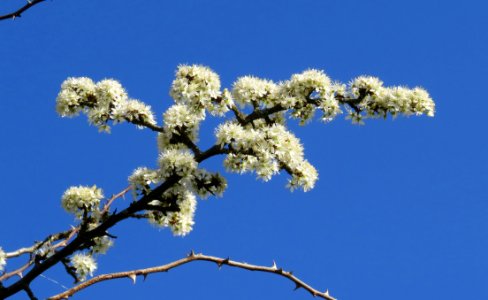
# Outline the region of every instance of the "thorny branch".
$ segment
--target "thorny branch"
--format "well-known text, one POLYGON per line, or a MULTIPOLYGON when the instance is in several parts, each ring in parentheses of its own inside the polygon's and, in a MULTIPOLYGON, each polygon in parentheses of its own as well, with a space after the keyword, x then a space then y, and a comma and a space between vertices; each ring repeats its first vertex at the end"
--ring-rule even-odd
POLYGON ((165 272, 169 271, 169 270, 194 261, 207 261, 216 263, 219 268, 223 265, 254 271, 270 273, 284 277, 295 283, 295 290, 301 288, 305 289, 308 292, 315 297, 319 297, 328 300, 335 300, 335 298, 329 295, 329 291, 321 292, 315 289, 294 275, 290 272, 277 267, 274 262, 271 267, 256 265, 235 261, 228 258, 223 258, 201 254, 197 254, 192 251, 188 256, 164 265, 148 268, 129 271, 105 274, 97 276, 74 287, 62 293, 53 296, 47 299, 50 300, 57 300, 66 299, 72 296, 76 293, 90 286, 100 282, 110 280, 122 278, 130 278, 135 284, 137 276, 143 276, 145 279, 149 274, 165 272))
POLYGON ((2 15, 0 15, 0 21, 2 20, 13 19, 21 17, 21 14, 32 7, 40 3, 46 1, 44 0, 27 0, 27 2, 26 4, 15 11, 14 12, 2 15))

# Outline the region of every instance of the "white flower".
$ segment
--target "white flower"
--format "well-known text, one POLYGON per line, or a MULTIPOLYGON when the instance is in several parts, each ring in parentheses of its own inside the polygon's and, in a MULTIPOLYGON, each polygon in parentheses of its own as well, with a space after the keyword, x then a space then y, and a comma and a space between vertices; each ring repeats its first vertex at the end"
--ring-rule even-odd
POLYGON ((163 178, 167 178, 174 174, 182 177, 186 177, 191 176, 196 169, 198 163, 194 160, 194 156, 188 151, 181 151, 174 149, 170 149, 162 152, 159 158, 160 173, 163 178))
POLYGON ((342 111, 340 108, 338 101, 332 96, 329 97, 323 100, 319 101, 319 107, 322 111, 323 113, 322 120, 325 122, 329 122, 333 120, 338 114, 342 113, 342 111))
POLYGON ((303 161, 293 172, 292 177, 289 181, 287 187, 292 191, 297 188, 301 187, 305 193, 306 192, 313 188, 318 178, 318 173, 314 167, 309 163, 307 161, 303 161))
POLYGON ((197 111, 203 108, 207 108, 212 106, 212 100, 221 97, 220 86, 220 80, 217 74, 207 67, 199 65, 180 65, 176 72, 176 77, 172 84, 170 92, 171 97, 178 103, 183 103, 188 105, 192 109, 197 111))
POLYGON ((321 70, 310 69, 298 74, 292 75, 291 79, 281 84, 279 88, 279 100, 282 107, 289 108, 294 108, 290 115, 295 118, 299 118, 302 125, 304 124, 312 118, 314 114, 316 106, 310 102, 315 94, 317 95, 319 99, 324 99, 330 95, 332 88, 331 79, 321 70))
POLYGON ((377 77, 367 76, 360 76, 356 78, 350 83, 351 92, 356 98, 360 96, 360 93, 362 90, 368 94, 374 95, 378 95, 380 92, 383 86, 383 82, 379 79, 377 77))
POLYGON ((240 124, 233 122, 228 122, 221 124, 216 128, 215 133, 215 134, 217 138, 217 144, 219 144, 223 147, 226 144, 230 144, 236 141, 238 141, 244 138, 245 136, 245 130, 240 124))
POLYGON ((204 114, 195 114, 195 110, 190 110, 188 106, 184 104, 174 104, 163 114, 165 127, 169 129, 172 133, 179 133, 179 130, 185 129, 185 132, 191 132, 197 128, 198 128, 199 124, 204 118, 204 114))
POLYGON ((251 76, 245 76, 239 78, 233 85, 232 94, 237 102, 243 105, 249 104, 253 102, 257 103, 261 101, 269 103, 272 101, 266 100, 274 97, 276 93, 277 89, 277 85, 272 81, 251 76))
POLYGON ((126 91, 118 81, 113 79, 105 79, 98 82, 96 86, 96 90, 97 104, 100 107, 112 107, 117 105, 128 100, 128 96, 126 91))
POLYGON ((331 87, 331 81, 327 75, 323 71, 314 69, 310 69, 298 74, 294 74, 289 81, 282 83, 281 90, 281 94, 290 96, 295 98, 299 101, 306 101, 309 96, 314 92, 316 92, 320 95, 327 92, 331 87))
POLYGON ((110 237, 106 236, 101 236, 103 237, 97 237, 93 239, 94 244, 92 248, 95 253, 104 254, 108 251, 109 248, 113 246, 113 241, 110 237))
POLYGON ((62 206, 67 212, 75 214, 78 218, 82 217, 84 210, 91 211, 97 210, 99 206, 100 202, 103 197, 103 194, 101 189, 94 186, 90 187, 84 186, 74 186, 66 190, 62 197, 62 206))
POLYGON ((132 123, 138 125, 138 128, 143 128, 145 124, 155 125, 156 123, 155 118, 150 106, 145 104, 140 101, 133 99, 120 103, 114 106, 112 110, 112 114, 111 118, 119 122, 121 122, 125 120, 132 123))
POLYGON ((0 272, 3 271, 6 264, 6 254, 0 246, 0 272))
POLYGON ((128 180, 132 187, 135 198, 137 195, 137 191, 149 192, 149 185, 161 182, 161 177, 158 171, 149 169, 145 167, 138 167, 131 175, 128 180))
POLYGON ((94 260, 92 256, 85 254, 78 253, 78 254, 73 255, 70 260, 72 265, 75 269, 77 276, 80 281, 82 281, 86 280, 87 276, 93 276, 93 272, 97 269, 97 265, 95 260, 94 260))
MULTIPOLYGON (((187 234, 192 230, 194 223, 194 215, 196 208, 196 197, 190 192, 182 188, 177 188, 171 191, 172 196, 177 198, 176 202, 179 208, 179 211, 173 212, 168 212, 165 214, 158 212, 154 212, 150 215, 149 222, 155 225, 163 227, 170 227, 174 235, 183 236, 187 234)), ((153 201, 157 204, 163 205, 163 203, 159 201, 153 201)))
POLYGON ((59 115, 63 117, 69 117, 77 115, 86 106, 93 106, 95 103, 95 91, 96 87, 94 83, 91 79, 84 77, 77 78, 68 78, 62 83, 61 90, 56 99, 56 110, 59 115))

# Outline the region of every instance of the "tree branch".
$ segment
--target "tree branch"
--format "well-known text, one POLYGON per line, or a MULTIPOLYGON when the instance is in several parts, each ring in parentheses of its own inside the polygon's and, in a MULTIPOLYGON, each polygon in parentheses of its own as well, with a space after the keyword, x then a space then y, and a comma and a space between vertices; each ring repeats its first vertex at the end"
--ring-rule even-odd
POLYGON ((100 282, 110 280, 122 278, 130 278, 135 284, 136 280, 136 277, 142 275, 145 279, 149 274, 166 272, 172 269, 194 261, 207 261, 216 263, 220 267, 224 265, 252 271, 262 272, 276 274, 286 278, 295 283, 295 289, 303 288, 313 296, 322 298, 328 300, 335 300, 335 298, 329 295, 328 291, 322 292, 315 289, 294 275, 290 272, 277 267, 274 262, 271 267, 256 265, 235 261, 228 258, 223 258, 201 254, 196 254, 192 251, 187 257, 180 259, 164 265, 148 268, 129 271, 105 274, 97 276, 74 287, 62 293, 53 296, 47 299, 50 300, 55 300, 66 299, 72 296, 76 293, 90 286, 100 282))
POLYGON ((17 10, 11 13, 6 14, 4 15, 0 15, 0 20, 13 19, 20 17, 23 12, 36 5, 40 3, 46 1, 44 0, 27 0, 27 4, 26 4, 17 10))

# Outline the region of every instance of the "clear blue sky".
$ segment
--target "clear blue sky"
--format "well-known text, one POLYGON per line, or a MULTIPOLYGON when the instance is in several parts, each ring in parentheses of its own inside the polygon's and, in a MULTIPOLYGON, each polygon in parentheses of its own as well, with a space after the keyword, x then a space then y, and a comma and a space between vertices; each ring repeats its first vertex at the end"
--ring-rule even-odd
MULTIPOLYGON (((154 133, 124 125, 115 127, 110 135, 98 134, 96 128, 88 126, 86 118, 60 119, 53 107, 61 81, 70 76, 87 76, 97 80, 109 77, 119 79, 132 97, 148 102, 159 115, 172 103, 168 91, 176 66, 181 63, 206 64, 220 74, 224 85, 228 87, 239 76, 251 74, 280 81, 309 67, 323 69, 331 77, 345 82, 364 73, 380 77, 387 85, 424 86, 437 103, 437 117, 405 118, 369 121, 365 126, 354 126, 341 118, 327 125, 317 121, 306 127, 292 126, 305 145, 306 155, 320 172, 320 179, 313 192, 289 192, 285 188, 285 174, 265 184, 255 180, 254 175, 228 176, 229 188, 222 199, 199 201, 194 231, 185 238, 174 238, 168 230, 160 231, 143 222, 130 221, 116 227, 112 233, 119 236, 113 249, 99 260, 99 273, 158 265, 180 257, 192 250, 269 266, 275 259, 279 265, 291 270, 317 288, 328 289, 339 299, 409 300, 414 299, 488 299, 488 173, 486 112, 488 100, 486 94, 488 39, 487 4, 483 1, 353 1, 311 0, 277 1, 235 0, 126 1, 106 0, 55 0, 40 4, 19 19, 0 23, 0 158, 1 177, 0 244, 8 252, 75 223, 60 207, 60 196, 70 185, 97 184, 109 195, 123 189, 132 170, 141 165, 154 166, 157 155, 154 133)), ((293 283, 275 276, 225 268, 219 271, 210 263, 196 263, 131 284, 129 279, 104 283, 80 293, 76 299, 276 299, 313 299, 303 290, 293 292, 293 283)), ((41 298, 62 291, 61 287, 41 277, 32 287, 41 298)), ((68 286, 72 281, 58 267, 45 275, 68 286)), ((211 145, 214 121, 205 122, 202 145, 211 145)), ((25 2, 10 0, 0 5, 2 11, 25 2)), ((219 158, 206 166, 222 170, 219 158)))

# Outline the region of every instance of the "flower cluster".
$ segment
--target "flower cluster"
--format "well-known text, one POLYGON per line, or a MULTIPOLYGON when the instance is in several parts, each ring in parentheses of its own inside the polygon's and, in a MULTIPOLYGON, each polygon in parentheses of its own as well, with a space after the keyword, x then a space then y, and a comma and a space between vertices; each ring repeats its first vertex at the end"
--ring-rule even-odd
POLYGON ((313 187, 317 178, 317 171, 303 158, 303 148, 299 140, 281 124, 274 124, 270 126, 264 126, 260 128, 244 127, 237 123, 227 122, 219 126, 216 131, 217 143, 223 147, 227 146, 230 152, 225 159, 224 164, 229 171, 237 172, 241 173, 255 171, 259 178, 267 182, 274 175, 278 173, 280 169, 284 169, 292 175, 292 183, 288 184, 291 189, 301 186, 305 192, 313 187))
POLYGON ((3 271, 6 264, 6 254, 0 246, 0 272, 3 271))
POLYGON ((113 240, 109 237, 105 235, 103 236, 94 238, 93 240, 94 244, 92 247, 92 251, 95 253, 101 254, 105 254, 108 250, 109 248, 113 246, 113 240))
POLYGON ((158 183, 162 180, 160 175, 158 171, 149 169, 145 167, 141 167, 136 169, 128 179, 129 182, 132 187, 132 191, 134 192, 134 196, 137 196, 137 192, 142 192, 145 194, 150 191, 150 185, 158 183))
POLYGON ((197 168, 197 164, 195 160, 193 155, 188 151, 182 151, 174 149, 170 149, 164 151, 160 154, 159 161, 160 170, 159 171, 161 177, 166 179, 173 175, 177 175, 183 178, 191 176, 197 168))
POLYGON ((239 78, 233 85, 232 94, 234 98, 237 102, 243 106, 247 104, 257 104, 261 102, 265 104, 270 105, 274 104, 274 99, 275 99, 278 87, 273 81, 259 78, 251 76, 245 76, 239 78))
POLYGON ((228 92, 221 93, 220 88, 220 80, 217 74, 207 67, 196 65, 180 65, 176 72, 176 77, 172 84, 170 92, 171 97, 178 103, 186 104, 196 112, 199 114, 205 109, 214 115, 221 115, 230 110, 228 106, 232 104, 232 100, 228 92))
POLYGON ((191 140, 195 142, 197 141, 198 133, 200 122, 204 120, 205 115, 200 112, 198 114, 187 105, 185 104, 174 104, 163 114, 165 132, 159 135, 162 135, 161 140, 160 150, 168 148, 171 143, 170 141, 175 138, 176 139, 183 134, 187 136, 191 140))
POLYGON ((76 217, 81 218, 84 212, 95 212, 98 210, 101 199, 104 197, 101 189, 94 186, 90 187, 84 186, 74 186, 66 190, 62 197, 62 206, 67 212, 75 214, 76 217))
POLYGON ((196 208, 196 204, 197 204, 195 195, 180 185, 176 187, 166 192, 163 196, 163 201, 155 200, 150 203, 152 205, 159 206, 165 208, 168 202, 174 201, 179 209, 175 211, 169 211, 164 213, 156 211, 153 211, 150 215, 149 221, 153 224, 162 227, 170 227, 174 235, 183 236, 187 234, 192 230, 194 223, 194 215, 196 208))
POLYGON ((73 255, 70 260, 72 266, 75 270, 77 277, 80 281, 82 281, 86 280, 87 276, 93 276, 93 272, 97 269, 97 264, 93 257, 90 255, 79 253, 74 255, 73 255))
POLYGON ((152 112, 150 106, 136 100, 129 100, 127 93, 120 83, 112 79, 106 79, 95 84, 91 79, 84 77, 79 78, 69 78, 63 82, 61 89, 56 100, 56 109, 59 115, 63 117, 70 117, 75 116, 82 112, 86 113, 90 123, 98 127, 100 131, 109 131, 111 127, 107 124, 111 120, 118 122, 128 121, 140 126, 147 124, 153 125, 156 123, 152 112))
POLYGON ((350 117, 355 123, 362 123, 362 118, 367 117, 371 118, 380 117, 386 118, 388 114, 395 116, 399 114, 410 115, 414 114, 418 115, 425 114, 432 117, 435 113, 435 104, 425 89, 418 87, 411 89, 404 87, 384 87, 382 81, 375 77, 365 76, 360 76, 353 80, 349 85, 349 89, 345 94, 350 95, 350 99, 357 99, 359 102, 357 106, 361 111, 351 112, 350 117), (365 115, 360 114, 364 111, 365 115))

